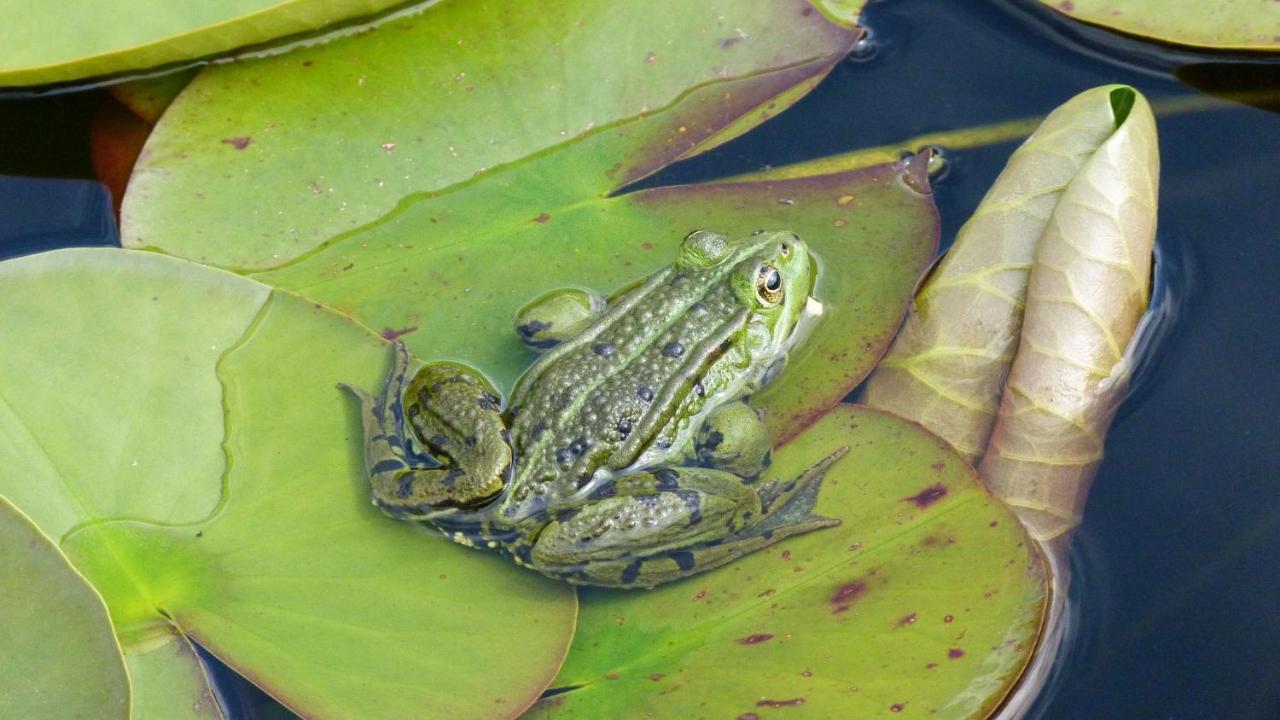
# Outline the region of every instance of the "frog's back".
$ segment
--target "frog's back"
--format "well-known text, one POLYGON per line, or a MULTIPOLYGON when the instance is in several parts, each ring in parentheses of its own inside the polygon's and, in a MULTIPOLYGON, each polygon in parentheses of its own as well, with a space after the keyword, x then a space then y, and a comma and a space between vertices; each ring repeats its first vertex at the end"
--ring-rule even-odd
POLYGON ((593 480, 634 464, 644 450, 675 448, 688 434, 689 426, 707 400, 700 381, 711 363, 741 363, 744 372, 748 359, 729 341, 746 326, 751 315, 725 280, 734 262, 700 270, 665 268, 623 296, 580 336, 552 350, 529 369, 512 398, 512 438, 518 456, 512 491, 502 508, 506 517, 522 517, 578 493, 591 493, 593 480))

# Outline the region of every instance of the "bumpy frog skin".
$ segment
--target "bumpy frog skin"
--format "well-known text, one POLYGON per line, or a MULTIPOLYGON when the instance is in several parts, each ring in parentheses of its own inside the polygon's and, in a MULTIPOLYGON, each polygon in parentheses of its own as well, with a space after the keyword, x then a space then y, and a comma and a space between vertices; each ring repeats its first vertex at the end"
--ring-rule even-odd
POLYGON ((717 233, 699 230, 684 239, 677 262, 622 290, 606 304, 577 289, 548 295, 520 312, 517 332, 532 347, 546 351, 520 379, 505 410, 481 375, 455 363, 432 363, 413 370, 406 348, 399 342, 382 399, 345 385, 362 403, 366 462, 374 503, 393 518, 428 522, 456 542, 499 550, 521 565, 572 583, 619 587, 649 587, 711 569, 787 537, 838 523, 812 513, 823 474, 847 449, 837 450, 794 479, 759 479, 769 462, 768 441, 758 414, 741 403, 779 372, 817 303, 810 296, 816 268, 804 244, 789 232, 761 232, 736 245, 717 233))

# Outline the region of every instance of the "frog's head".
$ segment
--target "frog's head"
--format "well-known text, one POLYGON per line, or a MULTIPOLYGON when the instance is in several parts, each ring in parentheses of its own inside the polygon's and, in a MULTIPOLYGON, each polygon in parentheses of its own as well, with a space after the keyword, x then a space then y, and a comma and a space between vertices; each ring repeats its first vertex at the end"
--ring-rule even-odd
POLYGON ((737 300, 752 314, 748 340, 753 354, 765 357, 785 354, 809 307, 816 270, 816 266, 804 243, 790 231, 759 231, 740 244, 732 244, 721 234, 709 231, 697 231, 687 237, 681 247, 678 265, 690 268, 705 268, 729 263, 728 279, 737 300))

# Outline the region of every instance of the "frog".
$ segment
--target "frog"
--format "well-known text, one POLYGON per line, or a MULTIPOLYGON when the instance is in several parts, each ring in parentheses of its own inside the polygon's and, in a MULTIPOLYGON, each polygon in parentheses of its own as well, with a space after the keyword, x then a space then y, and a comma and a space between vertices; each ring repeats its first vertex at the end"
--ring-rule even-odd
POLYGON ((456 362, 416 363, 398 338, 382 394, 377 396, 349 384, 340 385, 359 401, 366 472, 374 505, 391 518, 429 524, 457 543, 494 550, 541 574, 575 584, 620 588, 649 588, 710 570, 793 536, 840 523, 814 512, 824 475, 849 449, 837 448, 793 478, 765 477, 771 462, 770 438, 762 412, 749 405, 751 397, 781 373, 823 309, 813 294, 818 265, 804 242, 790 231, 760 231, 732 242, 723 233, 698 229, 682 239, 674 262, 604 298, 577 288, 551 292, 517 312, 516 333, 538 356, 518 379, 505 405, 483 373, 456 362))

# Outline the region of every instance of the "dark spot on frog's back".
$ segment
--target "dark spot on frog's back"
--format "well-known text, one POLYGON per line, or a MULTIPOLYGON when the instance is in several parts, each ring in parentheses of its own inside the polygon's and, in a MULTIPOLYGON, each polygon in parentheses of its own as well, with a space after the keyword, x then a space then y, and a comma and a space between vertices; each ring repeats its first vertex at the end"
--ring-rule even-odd
POLYGON ((909 502, 922 509, 930 506, 938 501, 947 495, 948 491, 945 485, 938 483, 925 488, 915 495, 907 497, 901 499, 902 502, 909 502))
POLYGON ((645 402, 652 402, 654 395, 654 391, 652 387, 648 386, 640 386, 637 391, 639 398, 645 402))
POLYGON ((592 351, 597 355, 604 358, 612 357, 616 352, 616 346, 612 343, 604 342, 592 344, 592 351))
POLYGON ((671 341, 662 348, 662 355, 669 358, 677 358, 683 355, 685 351, 684 345, 677 341, 671 341))
POLYGON ((651 472, 657 481, 656 485, 656 489, 665 491, 678 489, 678 473, 669 468, 660 468, 651 472))
POLYGON ((644 560, 642 559, 636 559, 624 568, 620 575, 621 583, 628 584, 634 583, 638 579, 640 570, 644 560))
POLYGON ((630 434, 632 429, 632 424, 630 418, 623 418, 618 421, 616 428, 618 432, 620 441, 625 441, 630 434))

